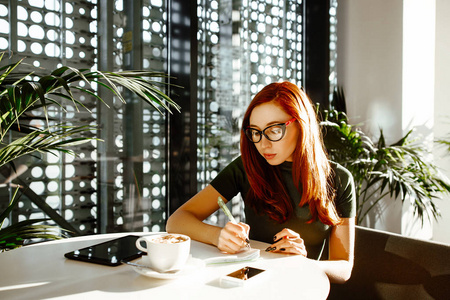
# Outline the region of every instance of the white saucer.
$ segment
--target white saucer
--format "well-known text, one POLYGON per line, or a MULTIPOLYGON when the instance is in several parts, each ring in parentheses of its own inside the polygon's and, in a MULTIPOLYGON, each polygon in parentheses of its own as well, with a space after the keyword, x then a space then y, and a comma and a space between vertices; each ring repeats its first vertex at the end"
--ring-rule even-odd
MULTIPOLYGON (((190 256, 185 266, 182 270, 172 273, 162 273, 152 269, 148 268, 143 268, 135 266, 131 266, 136 272, 142 275, 153 278, 160 279, 175 279, 181 276, 187 275, 192 273, 205 266, 205 263, 201 259, 197 259, 190 256)), ((141 259, 134 261, 138 264, 141 263, 141 259)))

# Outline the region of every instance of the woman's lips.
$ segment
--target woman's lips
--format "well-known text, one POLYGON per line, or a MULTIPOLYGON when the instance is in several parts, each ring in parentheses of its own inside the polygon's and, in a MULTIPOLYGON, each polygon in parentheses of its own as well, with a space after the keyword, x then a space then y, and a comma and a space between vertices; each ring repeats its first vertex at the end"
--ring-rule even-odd
POLYGON ((263 154, 264 158, 267 160, 273 159, 276 155, 277 154, 263 154))

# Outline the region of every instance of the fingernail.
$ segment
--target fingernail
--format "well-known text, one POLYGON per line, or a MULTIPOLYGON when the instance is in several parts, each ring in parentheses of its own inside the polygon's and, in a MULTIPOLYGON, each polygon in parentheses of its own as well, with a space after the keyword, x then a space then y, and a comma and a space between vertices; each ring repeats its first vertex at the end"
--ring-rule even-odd
POLYGON ((280 251, 285 251, 287 249, 283 248, 280 248, 280 251))
POLYGON ((250 242, 250 241, 247 237, 245 240, 248 245, 250 242))
POLYGON ((264 250, 267 252, 271 252, 270 251, 276 250, 276 247, 270 247, 270 246, 264 250))
POLYGON ((276 243, 280 241, 281 240, 283 239, 281 238, 278 239, 273 242, 276 243))
POLYGON ((277 240, 277 236, 275 235, 273 238, 274 241, 277 240))

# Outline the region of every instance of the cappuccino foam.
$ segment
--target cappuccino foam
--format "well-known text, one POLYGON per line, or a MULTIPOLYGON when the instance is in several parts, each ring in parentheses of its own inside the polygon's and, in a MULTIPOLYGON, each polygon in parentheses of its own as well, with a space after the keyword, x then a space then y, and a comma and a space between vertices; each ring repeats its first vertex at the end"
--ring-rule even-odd
POLYGON ((158 237, 154 239, 153 238, 153 242, 158 243, 172 244, 187 241, 187 238, 183 237, 184 236, 170 235, 166 235, 158 237))

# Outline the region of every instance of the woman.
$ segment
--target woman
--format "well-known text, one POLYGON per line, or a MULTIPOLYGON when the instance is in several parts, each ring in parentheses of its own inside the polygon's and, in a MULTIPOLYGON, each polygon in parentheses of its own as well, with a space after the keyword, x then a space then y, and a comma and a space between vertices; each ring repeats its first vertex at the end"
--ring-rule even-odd
POLYGON ((302 255, 315 260, 324 270, 332 282, 345 282, 350 277, 353 264, 355 200, 353 179, 350 173, 341 166, 328 161, 323 145, 316 114, 312 105, 306 94, 295 85, 289 82, 269 84, 257 94, 249 105, 243 120, 241 138, 241 155, 224 169, 211 183, 177 210, 168 220, 167 231, 183 233, 198 241, 215 245, 224 252, 235 253, 241 250, 247 238, 267 242, 271 244, 267 251, 302 255), (201 222, 218 209, 217 200, 219 196, 227 201, 239 193, 243 196, 245 207, 246 223, 234 224, 230 222, 223 228, 206 224, 201 222), (329 260, 323 260, 327 253, 329 260))

